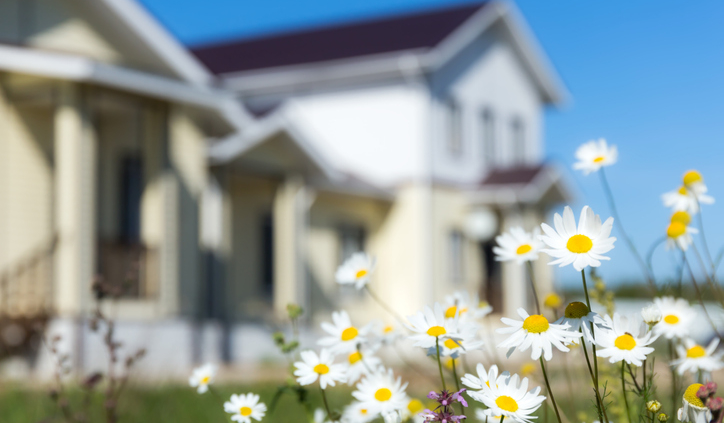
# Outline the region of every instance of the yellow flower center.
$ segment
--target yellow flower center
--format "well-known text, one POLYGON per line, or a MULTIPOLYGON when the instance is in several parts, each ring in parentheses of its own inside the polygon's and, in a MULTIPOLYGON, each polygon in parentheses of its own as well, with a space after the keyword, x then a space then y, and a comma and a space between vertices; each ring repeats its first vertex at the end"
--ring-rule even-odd
POLYGON ((603 156, 599 156, 593 159, 594 164, 595 163, 599 163, 605 160, 605 158, 603 156))
POLYGON ((375 398, 377 401, 384 402, 389 400, 392 396, 392 392, 387 388, 379 388, 375 393, 375 398))
POLYGON ((210 381, 210 376, 206 376, 201 379, 201 384, 208 384, 210 381))
POLYGON ((632 350, 636 346, 636 342, 632 335, 627 333, 616 338, 615 343, 614 343, 617 348, 623 350, 632 350))
POLYGON ((368 271, 364 269, 360 269, 362 270, 357 271, 355 277, 357 279, 359 279, 367 275, 368 273, 368 271))
POLYGON ((329 371, 329 367, 325 364, 317 364, 313 369, 315 373, 322 375, 327 374, 329 371))
POLYGON ((394 327, 392 326, 386 326, 383 331, 385 332, 383 333, 389 333, 393 331, 394 329, 394 327))
POLYGON ((688 191, 686 187, 684 186, 682 186, 678 189, 678 193, 681 195, 687 195, 688 191))
POLYGON ((690 214, 685 211, 676 211, 672 216, 670 220, 672 222, 679 222, 685 225, 687 225, 691 222, 691 218, 690 214))
POLYGON ((240 414, 243 416, 250 416, 252 412, 252 408, 248 407, 245 406, 240 408, 240 414))
POLYGON ((369 412, 368 411, 367 409, 360 409, 360 414, 365 415, 369 412))
POLYGON ((588 315, 589 311, 587 305, 581 302, 572 302, 565 308, 565 317, 579 319, 588 315))
POLYGON ((358 335, 358 330, 354 327, 350 327, 342 331, 341 337, 341 341, 349 341, 355 339, 358 335))
POLYGON ((705 350, 702 346, 696 345, 688 349, 686 354, 688 358, 698 358, 703 357, 707 354, 705 350))
POLYGON ((523 244, 518 247, 516 251, 516 254, 521 255, 525 254, 531 251, 534 248, 529 244, 523 244))
POLYGON ((480 301, 478 305, 479 308, 485 308, 489 306, 489 303, 486 301, 480 301))
POLYGON ((560 307, 562 300, 560 296, 555 293, 552 293, 547 295, 544 301, 544 306, 555 309, 556 308, 560 307))
POLYGON ((444 342, 444 346, 448 348, 449 349, 453 349, 458 348, 461 346, 462 342, 460 341, 456 341, 452 339, 448 339, 444 342))
POLYGON ((531 315, 525 319, 523 324, 523 328, 530 333, 542 333, 547 331, 549 327, 549 322, 544 316, 540 315, 531 315))
POLYGON ((683 399, 692 405, 703 408, 705 406, 701 399, 697 395, 698 390, 704 385, 698 383, 694 383, 687 388, 683 396, 683 399))
POLYGON ((451 306, 446 310, 445 315, 446 318, 454 318, 457 312, 457 307, 455 306, 451 306))
POLYGON ((517 403, 514 399, 509 396, 502 395, 498 397, 495 402, 498 407, 503 410, 510 412, 516 412, 519 407, 517 403))
POLYGON ((678 316, 674 315, 666 315, 663 320, 668 324, 675 324, 679 323, 679 319, 678 316))
POLYGON ((695 183, 704 181, 703 180, 702 176, 698 171, 694 170, 690 170, 685 173, 683 178, 683 182, 685 186, 689 186, 695 183))
POLYGON ((427 330, 427 334, 431 336, 437 337, 446 334, 446 331, 444 327, 440 326, 432 326, 427 330))
POLYGON ((686 232, 686 225, 681 222, 677 221, 672 221, 669 225, 667 229, 667 236, 671 238, 677 238, 682 235, 686 232))
POLYGON ((567 249, 572 252, 579 254, 588 252, 592 248, 593 244, 591 239, 585 235, 577 234, 570 237, 567 243, 567 249))
POLYGON ((362 356, 360 352, 355 352, 351 354, 350 354, 348 358, 349 364, 354 364, 361 360, 362 358, 362 356))
POLYGON ((422 411, 424 409, 424 405, 423 404, 420 400, 416 399, 412 399, 408 404, 407 407, 408 411, 412 414, 415 415, 422 411))

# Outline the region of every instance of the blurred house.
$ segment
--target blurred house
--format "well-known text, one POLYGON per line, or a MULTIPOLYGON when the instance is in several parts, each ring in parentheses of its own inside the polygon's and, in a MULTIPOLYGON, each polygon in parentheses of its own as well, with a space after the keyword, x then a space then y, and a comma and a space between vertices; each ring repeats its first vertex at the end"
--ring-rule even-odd
MULTIPOLYGON (((104 361, 101 343, 89 334, 83 319, 93 307, 92 281, 98 279, 122 292, 120 301, 106 305, 128 347, 148 346, 147 372, 183 374, 194 361, 260 359, 274 350, 267 332, 284 315, 287 303, 300 303, 318 319, 327 317, 330 310, 344 307, 360 320, 388 317, 364 294, 334 283, 335 268, 353 252, 365 250, 379 258, 372 288, 403 313, 410 313, 460 288, 476 292, 499 312, 509 313, 531 301, 521 266, 496 263, 492 253, 494 235, 516 224, 533 229, 553 204, 568 200, 569 192, 555 168, 544 163, 543 110, 562 101, 564 90, 515 8, 510 3, 480 3, 199 47, 188 52, 133 0, 0 0, 0 337, 5 350, 20 351, 32 321, 48 321, 52 333, 61 333, 79 368, 91 368, 104 361)), ((549 267, 542 261, 535 264, 537 282, 544 293, 552 287, 549 267)))

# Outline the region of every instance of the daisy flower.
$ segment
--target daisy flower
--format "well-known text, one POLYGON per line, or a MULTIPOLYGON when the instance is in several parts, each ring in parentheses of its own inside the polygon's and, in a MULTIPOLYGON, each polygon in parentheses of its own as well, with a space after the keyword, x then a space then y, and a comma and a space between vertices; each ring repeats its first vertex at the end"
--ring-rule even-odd
POLYGON ((401 410, 407 406, 409 399, 405 392, 408 383, 402 384, 401 379, 395 378, 392 370, 379 369, 381 370, 364 378, 357 385, 356 390, 351 395, 360 402, 361 406, 365 408, 374 415, 378 415, 401 410))
POLYGON ((684 211, 680 211, 673 214, 666 231, 667 239, 667 248, 672 249, 676 247, 680 248, 682 251, 686 251, 693 242, 691 234, 697 234, 698 230, 688 225, 691 219, 690 215, 684 211))
POLYGON ((210 363, 208 363, 193 370, 193 372, 189 379, 189 385, 194 388, 197 388, 197 392, 200 394, 207 392, 209 388, 209 385, 213 383, 217 372, 217 366, 210 363))
POLYGON ((508 358, 516 348, 523 352, 531 347, 531 359, 538 360, 542 354, 546 361, 552 360, 552 346, 566 353, 570 349, 566 346, 583 335, 579 332, 571 332, 567 324, 550 323, 543 315, 529 315, 523 308, 519 308, 517 312, 523 321, 506 318, 501 318, 502 322, 511 327, 497 329, 496 333, 511 334, 507 339, 496 346, 500 348, 510 348, 507 354, 508 358))
POLYGON ((339 284, 346 285, 354 285, 357 289, 361 289, 369 282, 376 265, 376 259, 362 252, 358 252, 349 257, 338 269, 336 273, 336 280, 339 284))
POLYGON ((239 395, 232 394, 229 401, 224 403, 224 408, 225 412, 232 414, 231 420, 241 423, 251 423, 251 419, 259 421, 264 417, 267 410, 266 404, 259 402, 259 395, 251 393, 239 395))
POLYGON ((400 413, 403 421, 409 421, 413 423, 423 423, 424 419, 419 415, 424 411, 425 407, 421 400, 413 398, 408 401, 406 408, 402 409, 400 413))
MULTIPOLYGON (((587 305, 581 302, 570 302, 566 308, 563 316, 554 323, 562 325, 568 324, 570 331, 583 333, 583 339, 590 343, 595 344, 594 334, 591 331, 591 323, 598 329, 603 329, 607 328, 605 321, 597 313, 590 311, 587 305)), ((577 339, 572 341, 577 344, 577 339)))
POLYGON ((651 303, 642 309, 641 314, 644 322, 651 328, 662 320, 663 316, 660 308, 655 304, 651 303))
MULTIPOLYGON (((454 339, 449 338, 440 342, 441 356, 449 356, 456 360, 461 354, 465 354, 471 351, 478 350, 485 342, 477 338, 478 326, 474 324, 469 324, 460 325, 458 332, 458 337, 454 339)), ((428 355, 432 356, 437 354, 436 348, 434 346, 428 349, 428 355)))
POLYGON ((496 365, 492 365, 487 372, 483 364, 479 363, 476 368, 477 376, 469 373, 465 374, 461 379, 463 385, 470 388, 467 392, 470 397, 482 403, 483 386, 489 386, 491 380, 495 385, 502 383, 510 377, 510 373, 506 371, 499 375, 498 372, 498 368, 496 365))
POLYGON ((363 352, 359 350, 348 355, 348 364, 346 376, 348 385, 351 385, 358 381, 361 377, 377 370, 382 364, 381 360, 367 351, 363 352))
POLYGON ((677 298, 669 297, 654 298, 654 304, 662 311, 663 317, 659 323, 651 329, 658 336, 663 336, 668 339, 687 337, 696 317, 696 312, 684 298, 677 298))
POLYGON ((705 184, 701 173, 695 170, 689 170, 682 176, 682 181, 683 185, 698 195, 706 193, 709 190, 705 184))
POLYGON ((561 296, 556 293, 550 293, 545 297, 543 305, 548 308, 555 310, 561 307, 563 303, 563 298, 562 300, 561 296))
POLYGON ((528 392, 528 378, 523 378, 521 382, 519 375, 515 374, 513 376, 497 384, 484 385, 482 394, 479 401, 489 408, 483 411, 491 419, 498 416, 498 422, 501 416, 508 417, 522 423, 530 423, 531 419, 535 418, 533 414, 545 400, 546 397, 539 395, 541 388, 538 387, 528 392))
POLYGON ((576 151, 575 156, 578 162, 574 163, 573 168, 577 170, 582 170, 585 175, 595 172, 605 166, 609 166, 616 163, 618 154, 616 145, 609 146, 604 138, 600 138, 598 141, 594 140, 589 141, 581 145, 576 151))
POLYGON ((307 350, 300 353, 302 360, 294 364, 295 368, 294 375, 297 376, 297 382, 301 385, 310 385, 319 379, 321 389, 325 389, 328 386, 335 386, 335 382, 345 382, 346 365, 342 364, 333 364, 334 358, 330 351, 323 348, 318 356, 313 350, 307 350))
POLYGON ((710 420, 710 411, 696 394, 703 385, 695 382, 686 389, 682 397, 683 407, 678 410, 677 417, 681 422, 708 423, 710 420))
POLYGON ((384 423, 401 423, 402 419, 399 411, 393 411, 391 412, 383 413, 382 415, 384 423))
POLYGON ((406 324, 407 328, 416 334, 409 336, 409 339, 415 341, 414 346, 418 346, 424 348, 431 348, 435 346, 438 341, 442 343, 447 339, 459 339, 458 330, 458 317, 457 315, 452 318, 445 318, 445 314, 442 307, 439 303, 435 303, 433 309, 426 305, 424 310, 414 315, 407 317, 409 324, 406 324))
POLYGON ((357 350, 357 345, 366 340, 365 336, 369 330, 369 325, 359 329, 352 325, 350 318, 346 311, 332 312, 332 323, 324 322, 321 323, 321 328, 330 335, 322 338, 318 340, 318 344, 329 349, 332 353, 337 354, 351 353, 357 350))
POLYGON ((373 420, 377 417, 376 414, 370 413, 366 406, 362 405, 360 402, 354 401, 345 408, 343 414, 342 421, 346 423, 367 423, 373 420))
POLYGON ((538 259, 538 253, 543 245, 539 242, 540 232, 537 227, 532 233, 525 232, 521 227, 512 227, 509 231, 500 235, 495 238, 497 245, 493 249, 497 261, 515 261, 519 264, 538 259))
POLYGON ((715 353, 717 347, 719 343, 719 338, 714 338, 706 348, 694 342, 693 340, 687 338, 683 340, 683 345, 679 344, 676 348, 679 358, 671 363, 677 367, 678 374, 682 375, 687 371, 695 374, 700 371, 709 373, 724 368, 724 363, 722 363, 722 358, 724 352, 715 353))
POLYGON ((607 314, 604 318, 607 326, 612 329, 602 331, 596 334, 596 339, 599 349, 596 355, 604 358, 609 357, 609 362, 612 363, 623 361, 636 366, 641 366, 647 355, 654 351, 654 348, 648 346, 656 340, 657 336, 646 330, 646 325, 642 320, 638 320, 633 317, 629 318, 623 317, 616 312, 612 320, 607 314))
POLYGON ((589 266, 596 267, 601 265, 600 260, 610 260, 610 258, 602 255, 614 248, 615 237, 610 237, 614 219, 610 217, 602 224, 599 215, 595 215, 592 209, 587 206, 583 207, 577 228, 572 208, 566 206, 562 216, 556 213, 554 217, 555 230, 545 223, 541 225, 545 235, 541 235, 541 240, 551 248, 540 250, 557 259, 548 263, 551 265, 558 264, 562 267, 571 264, 579 272, 589 266))
POLYGON ((474 319, 478 320, 483 318, 492 312, 492 307, 485 301, 480 301, 477 294, 471 295, 466 291, 459 290, 445 297, 444 309, 446 318, 454 318, 457 312, 460 322, 466 322, 474 319))
POLYGON ((701 204, 712 204, 715 202, 714 198, 703 193, 697 194, 694 190, 682 185, 681 187, 675 190, 665 193, 661 196, 664 206, 672 209, 675 211, 685 211, 692 214, 695 214, 699 212, 701 204))

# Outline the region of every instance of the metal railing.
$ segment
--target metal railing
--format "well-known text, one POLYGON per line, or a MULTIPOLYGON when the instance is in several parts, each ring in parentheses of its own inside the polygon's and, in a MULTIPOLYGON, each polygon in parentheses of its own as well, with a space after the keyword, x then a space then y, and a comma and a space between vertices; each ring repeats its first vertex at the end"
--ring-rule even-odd
POLYGON ((0 317, 13 318, 26 318, 50 314, 53 306, 53 260, 56 243, 55 237, 45 245, 34 250, 5 268, 0 270, 0 317))

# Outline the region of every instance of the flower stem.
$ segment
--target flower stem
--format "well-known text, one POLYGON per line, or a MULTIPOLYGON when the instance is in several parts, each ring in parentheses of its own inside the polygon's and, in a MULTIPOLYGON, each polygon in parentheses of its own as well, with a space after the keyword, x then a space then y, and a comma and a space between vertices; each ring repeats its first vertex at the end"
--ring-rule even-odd
POLYGON ((381 299, 369 286, 370 285, 365 285, 365 288, 372 298, 382 307, 396 319, 404 328, 405 322, 403 318, 383 301, 381 299))
POLYGON ((540 304, 539 299, 537 294, 536 285, 534 277, 534 270, 531 261, 527 261, 526 263, 528 271, 529 279, 531 286, 535 304, 537 314, 541 316, 540 304))
MULTIPOLYGON (((458 375, 456 369, 456 361, 453 357, 452 362, 452 366, 453 374, 455 381, 456 388, 456 392, 460 392, 460 387, 458 375)), ((460 410, 460 414, 463 415, 464 413, 463 404, 459 402, 460 410)))
POLYGON ((701 293, 697 284, 691 267, 688 260, 684 253, 684 262, 686 265, 691 277, 693 287, 695 288, 695 292, 700 305, 701 305, 702 309, 714 332, 720 340, 724 340, 724 337, 719 333, 716 325, 710 316, 705 306, 701 293))
POLYGON ((562 423, 561 417, 558 408, 552 391, 550 385, 545 366, 544 360, 541 355, 540 360, 541 366, 545 381, 547 390, 554 408, 557 417, 558 423, 562 423))
POLYGON ((628 402, 626 394, 625 377, 625 362, 626 361, 622 360, 621 371, 622 393, 625 405, 626 413, 626 420, 630 422, 630 411, 628 402))
MULTIPOLYGON (((594 377, 593 381, 595 385, 595 391, 597 395, 597 400, 598 400, 604 414, 605 415, 606 413, 604 405, 603 400, 600 395, 599 382, 599 372, 598 368, 597 359, 596 345, 592 343, 592 351, 594 367, 594 377)), ((585 274, 585 269, 581 270, 582 280, 588 311, 590 312, 592 311, 587 285, 585 274)), ((591 334, 595 339, 595 325, 592 320, 590 324, 591 330, 591 334)), ((586 341, 582 340, 582 344, 586 341)), ((608 419, 606 416, 606 422, 608 419)))
POLYGON ((608 423, 608 419, 606 410, 603 404, 603 401, 600 395, 598 388, 598 384, 592 368, 585 342, 586 341, 582 340, 582 345, 585 357, 593 385, 597 403, 599 407, 599 418, 601 422, 608 423))
POLYGON ((320 389, 323 400, 328 419, 333 422, 338 420, 333 420, 333 416, 329 407, 326 395, 325 390, 320 387, 320 389))
POLYGON ((608 201, 611 212, 614 218, 614 222, 617 226, 624 240, 632 252, 643 272, 650 286, 655 293, 657 293, 657 288, 651 272, 638 252, 635 246, 628 236, 624 228, 621 220, 618 214, 611 189, 606 178, 603 167, 599 171, 601 177, 601 181, 608 201))
MULTIPOLYGON (((674 366, 669 366, 671 370, 672 379, 671 392, 671 399, 672 409, 671 416, 676 415, 677 407, 676 405, 678 397, 677 392, 677 379, 676 370, 674 366)), ((669 356, 670 362, 674 360, 674 347, 673 340, 668 340, 669 352, 669 356)))
POLYGON ((436 337, 436 346, 437 358, 440 376, 443 387, 443 390, 447 390, 443 372, 442 368, 440 351, 439 342, 439 337, 436 337))
POLYGON ((503 415, 501 415, 501 418, 499 423, 503 423, 505 416, 503 415))

